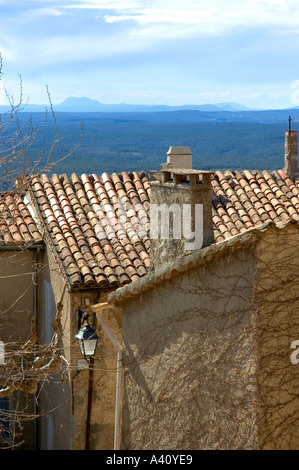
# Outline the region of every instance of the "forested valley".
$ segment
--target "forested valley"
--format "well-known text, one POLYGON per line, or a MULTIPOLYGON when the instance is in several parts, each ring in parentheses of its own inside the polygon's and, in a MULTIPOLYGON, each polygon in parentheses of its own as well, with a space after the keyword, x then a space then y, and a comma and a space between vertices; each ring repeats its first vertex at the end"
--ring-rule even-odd
MULTIPOLYGON (((57 128, 57 134, 59 141, 51 154, 51 160, 60 162, 50 170, 56 173, 79 174, 104 173, 159 170, 160 164, 166 162, 166 154, 170 146, 189 146, 193 154, 193 168, 205 170, 240 170, 244 169, 255 170, 272 170, 282 168, 284 164, 284 138, 288 125, 289 110, 275 112, 209 113, 192 111, 161 113, 56 113, 53 117, 50 113, 44 126, 44 113, 34 113, 30 116, 26 113, 19 113, 21 122, 31 118, 33 129, 41 128, 26 150, 30 159, 36 162, 43 154, 47 156, 57 128), (70 157, 62 158, 71 152, 70 157)), ((292 110, 293 119, 298 114, 299 110, 292 110)), ((293 123, 294 129, 297 123, 293 123)))

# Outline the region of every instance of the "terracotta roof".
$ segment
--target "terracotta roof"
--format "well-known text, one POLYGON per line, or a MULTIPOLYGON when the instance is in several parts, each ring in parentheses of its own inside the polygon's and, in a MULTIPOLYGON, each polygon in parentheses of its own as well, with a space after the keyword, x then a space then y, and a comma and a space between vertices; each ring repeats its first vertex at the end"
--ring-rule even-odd
MULTIPOLYGON (((136 173, 128 174, 124 172, 120 175, 103 173, 100 177, 94 174, 90 176, 84 174, 80 176, 73 174, 70 178, 66 175, 53 175, 50 179, 46 174, 32 179, 31 195, 33 195, 47 232, 50 236, 50 241, 58 254, 70 284, 81 286, 119 286, 133 281, 146 274, 149 266, 149 237, 144 238, 135 229, 138 222, 137 213, 138 209, 149 210, 149 179, 146 173, 136 173), (119 200, 129 211, 126 231, 120 221, 118 210, 119 200)), ((148 222, 148 215, 146 211, 146 222, 148 222)))
MULTIPOLYGON (((150 264, 149 254, 150 242, 149 238, 138 231, 138 216, 146 219, 149 228, 149 206, 150 200, 149 175, 145 173, 128 173, 124 172, 120 174, 80 175, 74 174, 70 177, 63 175, 41 176, 32 180, 30 191, 32 199, 42 218, 45 231, 71 285, 98 286, 116 287, 137 280, 146 275, 150 264), (120 220, 117 205, 118 201, 132 206, 128 214, 128 222, 124 228, 120 220), (146 214, 142 213, 142 208, 146 210, 146 214)), ((292 221, 299 222, 299 181, 294 182, 281 170, 270 172, 245 171, 240 172, 234 171, 216 172, 212 180, 213 193, 212 204, 215 242, 220 242, 255 227, 272 221, 276 224, 292 221)))
POLYGON ((223 173, 217 171, 212 181, 213 190, 214 194, 213 199, 213 219, 215 240, 219 242, 229 237, 243 232, 250 228, 264 223, 273 221, 275 223, 286 222, 292 219, 299 222, 299 180, 293 181, 281 170, 271 172, 265 171, 261 172, 245 170, 241 172, 235 171, 227 171, 223 173))
POLYGON ((3 246, 14 245, 29 246, 32 244, 42 241, 42 237, 33 219, 20 194, 14 192, 0 193, 0 245, 3 246))

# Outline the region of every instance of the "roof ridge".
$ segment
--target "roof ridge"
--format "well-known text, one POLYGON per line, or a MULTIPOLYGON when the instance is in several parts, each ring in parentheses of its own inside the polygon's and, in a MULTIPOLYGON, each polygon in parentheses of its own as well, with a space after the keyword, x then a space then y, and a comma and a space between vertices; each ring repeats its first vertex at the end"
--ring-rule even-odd
POLYGON ((244 246, 255 242, 267 230, 272 227, 278 230, 284 229, 291 224, 295 224, 299 231, 299 227, 293 219, 288 221, 276 224, 272 221, 260 225, 252 228, 243 233, 236 235, 225 240, 194 251, 193 253, 184 255, 158 269, 151 271, 144 277, 126 286, 118 288, 117 290, 107 295, 103 300, 114 303, 152 288, 156 285, 161 283, 189 270, 197 267, 211 261, 216 257, 224 255, 225 253, 234 251, 244 246))

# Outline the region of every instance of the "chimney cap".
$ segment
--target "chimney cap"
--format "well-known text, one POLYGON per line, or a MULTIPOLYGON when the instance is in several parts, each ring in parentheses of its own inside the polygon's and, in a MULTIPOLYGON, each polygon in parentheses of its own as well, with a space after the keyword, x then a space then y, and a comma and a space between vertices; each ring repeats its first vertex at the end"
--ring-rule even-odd
POLYGON ((167 154, 168 155, 192 155, 192 153, 190 147, 186 146, 171 146, 168 151, 167 154))
POLYGON ((173 146, 175 147, 170 147, 167 153, 167 167, 176 168, 187 168, 191 169, 192 167, 192 153, 190 147, 184 146, 179 146, 177 147, 173 146))
POLYGON ((204 175, 214 175, 215 173, 215 171, 209 171, 192 169, 172 168, 168 169, 165 169, 159 170, 163 173, 168 173, 180 175, 193 175, 191 174, 199 175, 203 174, 204 175))

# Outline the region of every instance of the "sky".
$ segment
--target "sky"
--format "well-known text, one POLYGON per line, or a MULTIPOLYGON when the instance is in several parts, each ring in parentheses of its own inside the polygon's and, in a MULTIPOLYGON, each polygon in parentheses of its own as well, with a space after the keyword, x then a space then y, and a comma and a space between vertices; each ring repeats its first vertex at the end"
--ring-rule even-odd
POLYGON ((5 103, 5 90, 17 99, 21 79, 24 98, 32 104, 48 103, 47 86, 54 106, 70 96, 85 96, 103 103, 158 104, 177 105, 234 102, 253 108, 268 109, 280 109, 299 105, 299 0, 159 0, 0 0, 0 51, 2 59, 2 75, 0 83, 0 105, 5 103))

